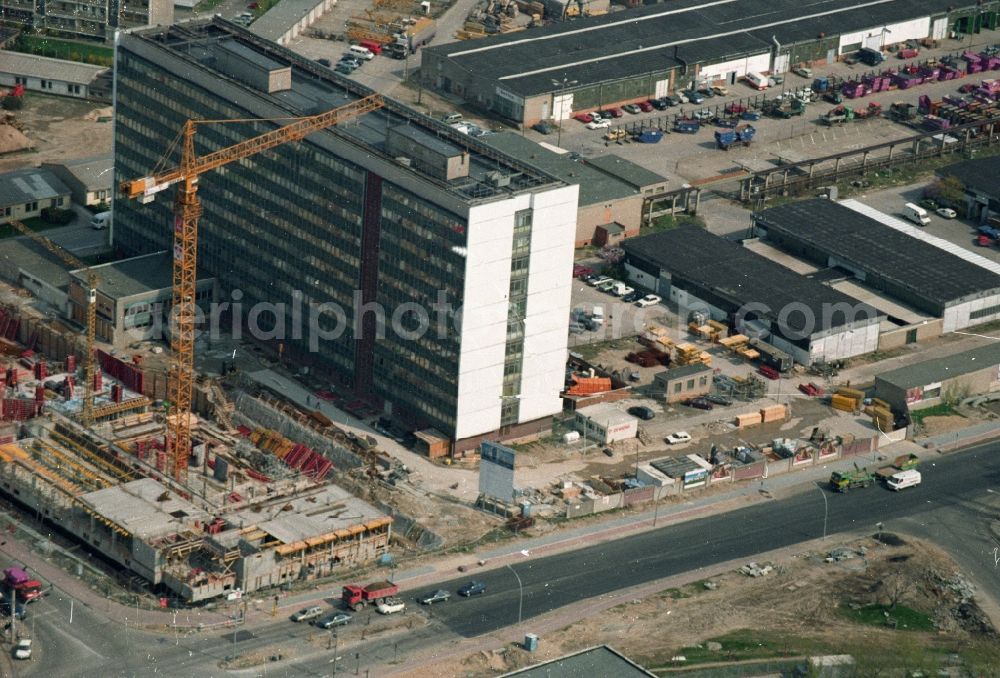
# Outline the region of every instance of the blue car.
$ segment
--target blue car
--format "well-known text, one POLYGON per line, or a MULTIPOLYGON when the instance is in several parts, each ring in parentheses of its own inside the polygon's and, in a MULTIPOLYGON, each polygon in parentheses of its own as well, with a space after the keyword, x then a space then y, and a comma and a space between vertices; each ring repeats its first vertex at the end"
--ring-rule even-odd
POLYGON ((458 589, 458 595, 465 597, 470 597, 474 595, 484 594, 486 591, 486 583, 479 581, 473 581, 458 589))

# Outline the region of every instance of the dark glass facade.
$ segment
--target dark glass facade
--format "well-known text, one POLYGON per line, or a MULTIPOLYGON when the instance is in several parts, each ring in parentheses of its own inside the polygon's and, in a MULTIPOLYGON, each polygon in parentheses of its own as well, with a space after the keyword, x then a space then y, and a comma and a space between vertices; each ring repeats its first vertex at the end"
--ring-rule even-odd
MULTIPOLYGON (((256 324, 265 332, 275 329, 275 314, 283 316, 285 353, 290 356, 305 356, 371 395, 391 400, 395 414, 453 436, 456 424, 459 335, 456 319, 464 288, 466 220, 361 167, 318 146, 297 141, 204 174, 197 189, 204 209, 199 226, 199 270, 219 280, 222 302, 232 302, 238 290, 244 320, 255 305, 273 309, 258 314, 256 324), (361 279, 373 255, 377 272, 374 300, 384 310, 385 332, 380 331, 364 367, 359 367, 358 345, 355 340, 355 295, 366 286, 361 279), (346 328, 337 339, 322 339, 316 352, 309 350, 309 305, 331 302, 343 310, 346 328), (296 335, 291 300, 294 292, 302 293, 302 331, 296 335), (377 224, 372 224, 371 205, 366 199, 377 199, 377 224), (439 298, 447 303, 447 310, 434 311, 439 298), (419 333, 425 313, 429 327, 419 333)), ((115 161, 118 181, 135 179, 178 164, 180 150, 171 146, 187 119, 243 119, 257 116, 191 80, 178 78, 127 48, 123 39, 117 66, 115 161), (175 148, 163 164, 161 158, 167 148, 175 148)), ((173 189, 166 189, 149 205, 116 197, 114 243, 130 256, 172 248, 173 189)), ((195 150, 201 155, 268 131, 265 121, 199 126, 195 150)), ((328 333, 339 323, 334 314, 320 315, 319 326, 328 333)))

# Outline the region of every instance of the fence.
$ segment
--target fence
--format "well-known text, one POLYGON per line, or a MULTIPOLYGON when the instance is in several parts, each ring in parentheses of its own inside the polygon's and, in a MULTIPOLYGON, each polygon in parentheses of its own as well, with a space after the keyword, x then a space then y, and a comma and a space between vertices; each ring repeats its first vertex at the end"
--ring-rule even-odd
MULTIPOLYGON (((681 478, 673 479, 671 483, 661 486, 648 486, 627 489, 620 493, 579 498, 566 504, 566 518, 575 518, 615 509, 633 506, 671 496, 683 495, 703 487, 773 476, 793 471, 798 468, 812 466, 871 452, 878 449, 879 437, 856 439, 836 445, 825 445, 819 449, 808 449, 807 453, 776 460, 759 461, 748 464, 733 465, 728 472, 712 474, 706 483, 686 490, 681 478)), ((1000 423, 990 423, 992 435, 1000 434, 1000 423)))

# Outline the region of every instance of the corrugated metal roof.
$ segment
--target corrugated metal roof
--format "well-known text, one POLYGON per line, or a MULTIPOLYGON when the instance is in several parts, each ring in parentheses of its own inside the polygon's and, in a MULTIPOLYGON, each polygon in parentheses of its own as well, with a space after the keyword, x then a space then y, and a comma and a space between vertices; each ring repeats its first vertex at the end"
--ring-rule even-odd
POLYGON ((431 47, 425 51, 447 57, 472 74, 497 78, 502 87, 526 96, 560 89, 551 82, 566 77, 582 86, 668 70, 675 66, 717 62, 772 51, 772 37, 783 45, 816 40, 821 33, 831 36, 926 16, 947 14, 950 4, 948 0, 742 0, 674 0, 669 3, 623 11, 522 32, 478 40, 431 47))
POLYGON ((812 327, 812 333, 827 331, 868 317, 872 323, 885 316, 871 306, 858 301, 832 288, 803 276, 734 242, 713 234, 698 226, 689 224, 670 230, 625 240, 622 244, 627 259, 654 266, 669 273, 686 290, 684 283, 706 289, 736 309, 754 309, 754 315, 766 318, 790 337, 812 327), (785 311, 804 306, 810 308, 811 314, 785 311), (846 307, 851 309, 851 318, 843 311, 846 307), (758 310, 758 304, 767 308, 758 310))
POLYGON ((288 32, 299 22, 314 10, 323 6, 323 0, 283 0, 275 4, 263 15, 254 21, 248 28, 253 33, 268 40, 277 41, 288 32))
POLYGON ((3 51, 3 57, 0 61, 0 72, 20 76, 54 80, 73 84, 88 85, 100 74, 109 68, 104 67, 10 51, 3 51))
POLYGON ((111 154, 51 163, 43 163, 42 166, 51 165, 62 166, 89 190, 111 189, 113 174, 113 158, 111 154))
POLYGON ((877 375, 876 381, 880 380, 902 389, 921 387, 1000 365, 1000 339, 993 339, 989 344, 967 351, 906 366, 877 375))
POLYGON ((974 254, 911 228, 893 218, 854 201, 836 202, 821 198, 772 207, 754 215, 756 222, 770 233, 775 233, 788 240, 803 243, 827 257, 893 282, 920 299, 944 306, 956 300, 1000 289, 1000 277, 994 264, 983 265, 974 254))
POLYGON ((19 205, 35 201, 45 200, 61 196, 69 196, 71 192, 51 171, 39 168, 28 168, 7 173, 0 175, 0 207, 19 205))
POLYGON ((640 190, 647 187, 665 183, 669 180, 663 176, 614 154, 607 154, 587 159, 586 164, 622 180, 640 190))

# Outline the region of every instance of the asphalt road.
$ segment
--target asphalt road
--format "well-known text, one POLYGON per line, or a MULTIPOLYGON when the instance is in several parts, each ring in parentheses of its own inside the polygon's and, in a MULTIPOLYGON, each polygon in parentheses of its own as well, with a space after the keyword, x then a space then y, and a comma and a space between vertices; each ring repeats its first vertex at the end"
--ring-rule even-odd
MULTIPOLYGON (((838 494, 815 488, 788 498, 656 530, 559 555, 532 560, 513 566, 523 585, 522 619, 527 619, 576 602, 657 579, 709 567, 714 564, 740 558, 753 559, 755 554, 822 537, 825 495, 829 504, 827 533, 858 530, 875 531, 876 523, 907 517, 933 526, 938 510, 963 513, 967 520, 985 521, 988 514, 997 515, 997 503, 983 504, 999 496, 986 490, 1000 488, 1000 445, 991 445, 922 465, 923 485, 896 494, 880 486, 838 494)), ((474 576, 487 584, 487 593, 470 600, 454 599, 433 609, 436 617, 456 633, 468 637, 480 635, 518 622, 519 591, 516 577, 507 567, 474 576)), ((470 579, 462 577, 438 586, 411 592, 415 598, 438 587, 453 591, 470 579)), ((928 537, 937 541, 939 530, 925 530, 928 537)), ((986 547, 984 532, 975 537, 986 547)))
MULTIPOLYGON (((523 584, 522 620, 562 607, 635 585, 737 559, 753 560, 756 554, 822 537, 824 526, 824 496, 828 502, 827 533, 846 531, 875 531, 877 522, 929 538, 953 553, 965 571, 987 587, 987 592, 1000 598, 1000 587, 992 550, 997 543, 989 528, 1000 513, 1000 444, 990 444, 923 464, 924 484, 897 494, 876 486, 842 495, 811 487, 790 497, 715 516, 670 526, 559 555, 523 561, 512 566, 523 584)), ((237 632, 235 646, 231 633, 177 637, 124 631, 121 624, 108 622, 96 613, 76 607, 73 625, 68 626, 68 601, 53 596, 32 606, 36 618, 40 655, 24 675, 126 676, 151 675, 184 676, 219 675, 219 663, 235 651, 241 654, 264 648, 297 658, 277 665, 288 675, 331 676, 334 653, 317 644, 306 646, 307 636, 324 632, 280 619, 266 627, 237 632)), ((337 631, 338 669, 347 672, 404 661, 408 653, 457 638, 477 636, 517 623, 519 600, 518 580, 509 568, 500 568, 405 593, 411 608, 405 615, 430 614, 429 623, 392 635, 373 633, 385 621, 375 614, 369 627, 365 626, 366 611, 357 615, 353 624, 337 631), (454 591, 473 576, 487 583, 487 593, 471 599, 456 598, 430 608, 419 608, 414 599, 436 587, 454 591)))

